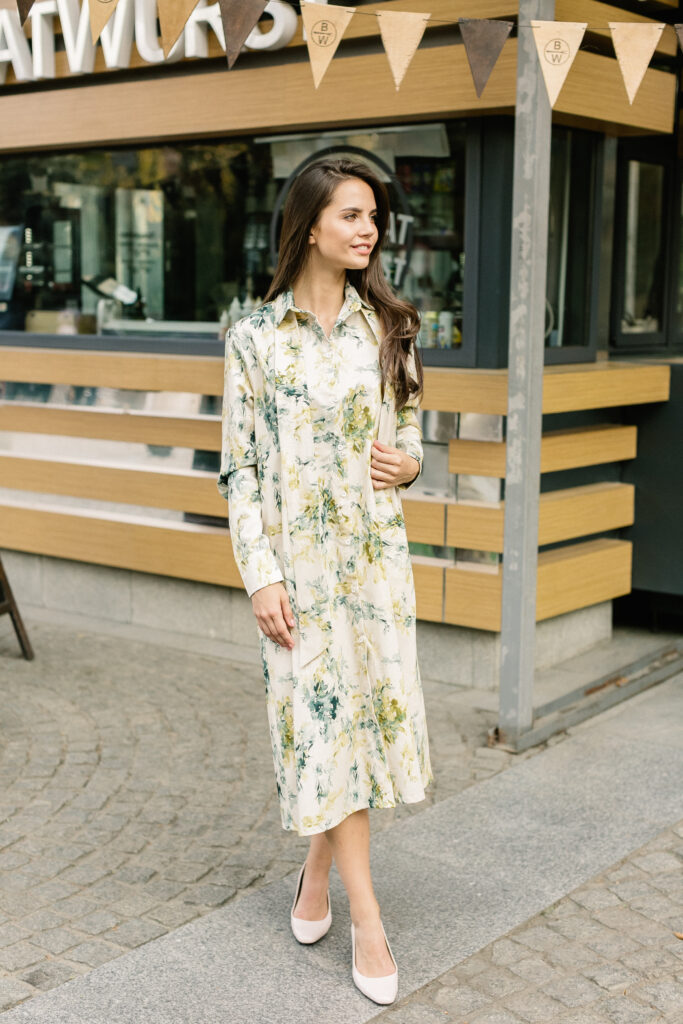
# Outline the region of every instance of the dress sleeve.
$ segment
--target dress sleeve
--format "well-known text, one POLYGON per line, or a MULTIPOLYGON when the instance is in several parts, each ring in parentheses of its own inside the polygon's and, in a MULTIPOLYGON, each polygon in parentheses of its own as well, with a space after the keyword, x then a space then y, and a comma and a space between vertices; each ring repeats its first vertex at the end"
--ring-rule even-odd
MULTIPOLYGON (((406 404, 397 414, 397 438, 396 447, 416 459, 419 464, 418 472, 412 480, 397 486, 403 491, 413 485, 422 472, 423 464, 422 432, 419 425, 417 413, 419 406, 419 401, 415 395, 411 395, 406 404)), ((411 347, 407 365, 409 374, 416 380, 414 351, 411 347)))
POLYGON ((263 529, 257 455, 255 438, 254 395, 243 348, 245 340, 241 333, 233 327, 226 337, 224 392, 222 414, 222 442, 220 475, 218 481, 218 491, 228 500, 229 524, 234 556, 248 596, 265 586, 284 579, 263 529))

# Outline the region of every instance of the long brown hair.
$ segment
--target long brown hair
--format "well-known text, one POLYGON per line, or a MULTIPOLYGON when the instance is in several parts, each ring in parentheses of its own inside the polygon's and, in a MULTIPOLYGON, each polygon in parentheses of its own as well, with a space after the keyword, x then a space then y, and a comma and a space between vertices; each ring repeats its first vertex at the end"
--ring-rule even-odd
POLYGON ((277 267, 264 301, 270 301, 292 286, 301 273, 309 256, 309 236, 322 211, 331 201, 336 187, 347 178, 358 178, 368 184, 374 193, 377 212, 378 239, 371 253, 368 266, 361 270, 347 269, 347 278, 356 288, 361 298, 374 307, 384 331, 379 353, 382 394, 387 380, 394 385, 396 410, 403 408, 411 394, 422 394, 423 382, 422 362, 415 341, 420 325, 419 315, 414 305, 397 297, 387 282, 380 258, 380 250, 389 225, 389 196, 384 184, 364 161, 345 159, 321 159, 308 165, 294 180, 284 206, 277 267), (412 347, 417 381, 408 373, 408 359, 412 347))

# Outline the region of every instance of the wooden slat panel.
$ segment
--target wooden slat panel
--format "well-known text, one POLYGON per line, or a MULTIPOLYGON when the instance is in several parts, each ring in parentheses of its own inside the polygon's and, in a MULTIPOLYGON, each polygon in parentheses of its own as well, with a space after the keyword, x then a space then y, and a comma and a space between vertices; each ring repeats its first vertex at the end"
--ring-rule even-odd
POLYGON ((471 550, 503 552, 503 536, 504 514, 502 501, 498 506, 477 505, 458 502, 449 506, 447 510, 447 546, 471 550))
POLYGON ((137 517, 60 509, 47 506, 40 509, 18 503, 3 502, 0 506, 0 534, 4 548, 104 565, 228 586, 241 587, 242 583, 233 555, 228 530, 190 524, 153 524, 137 517))
MULTIPOLYGON (((516 39, 508 39, 481 97, 477 99, 463 45, 448 45, 418 49, 399 93, 395 88, 384 53, 334 58, 318 91, 313 88, 309 63, 303 53, 299 61, 271 64, 245 60, 229 73, 224 69, 203 74, 186 73, 182 67, 174 74, 133 81, 129 79, 78 86, 78 117, 74 117, 61 89, 21 91, 3 97, 4 118, 0 152, 146 141, 150 144, 170 139, 221 136, 277 129, 281 131, 368 122, 367 96, 372 96, 373 122, 380 123, 460 116, 485 112, 513 112, 515 101, 516 39)), ((633 105, 629 104, 616 60, 580 50, 558 100, 554 114, 597 126, 607 123, 612 130, 672 132, 676 75, 651 68, 647 71, 633 105)))
POLYGON ((632 362, 603 361, 592 364, 580 364, 546 367, 544 374, 543 413, 550 413, 620 406, 668 400, 669 394, 670 371, 667 365, 632 362))
POLYGON ((409 499, 402 499, 402 509, 409 541, 437 545, 443 545, 445 536, 445 519, 446 507, 444 503, 425 500, 409 499))
POLYGON ((217 357, 154 355, 138 353, 115 353, 84 350, 66 350, 12 347, 0 348, 0 375, 4 381, 118 388, 157 392, 164 391, 211 395, 223 395, 223 360, 217 357))
POLYGON ((632 545, 628 541, 606 538, 601 538, 571 546, 540 553, 538 564, 536 615, 537 621, 580 608, 585 607, 629 593, 631 589, 631 567, 632 545))
POLYGON ((412 567, 416 598, 416 617, 423 620, 442 622, 444 569, 436 565, 423 564, 418 558, 412 558, 412 567))
POLYGON ((616 482, 600 482, 541 494, 539 509, 539 537, 538 542, 540 546, 578 537, 620 528, 632 524, 634 520, 634 485, 616 482))
MULTIPOLYGON (((568 21, 589 22, 587 32, 611 39, 611 34, 607 25, 608 22, 636 22, 651 23, 656 19, 612 5, 598 2, 594 0, 556 0, 554 19, 560 21, 568 21)), ((676 55, 677 41, 674 29, 670 26, 665 29, 656 49, 657 53, 672 56, 676 55)))
MULTIPOLYGON (((544 432, 541 441, 541 472, 543 473, 634 458, 636 454, 636 441, 637 427, 630 425, 599 424, 544 432)), ((505 442, 450 440, 449 445, 449 472, 505 478, 505 442)))
MULTIPOLYGON (((538 621, 617 597, 631 591, 631 542, 606 538, 594 540, 539 553, 536 616, 538 621)), ((499 632, 501 619, 502 572, 492 573, 454 568, 445 570, 446 578, 445 622, 499 632)))
POLYGON ((445 605, 444 622, 479 629, 500 631, 502 576, 502 571, 491 572, 472 569, 450 568, 445 570, 445 605))
MULTIPOLYGON (((628 526, 634 521, 634 485, 615 482, 600 482, 540 494, 539 507, 539 546, 628 526)), ((503 552, 504 506, 502 501, 498 508, 460 503, 447 506, 447 542, 449 546, 474 550, 503 552)))
POLYGON ((0 480, 4 487, 47 494, 76 496, 96 500, 227 517, 227 503, 217 490, 217 474, 204 471, 178 471, 154 468, 139 469, 89 461, 38 459, 17 455, 0 455, 0 480))
POLYGON ((0 401, 0 431, 39 433, 57 436, 79 437, 174 447, 184 447, 209 451, 219 451, 221 446, 221 431, 220 418, 216 416, 200 415, 181 417, 162 413, 151 414, 125 409, 113 410, 38 403, 0 401))
POLYGON ((541 472, 543 473, 634 458, 636 454, 637 427, 633 425, 616 425, 605 424, 549 431, 542 436, 541 447, 541 472))
POLYGON ((505 415, 507 411, 507 374, 505 370, 492 370, 424 367, 424 393, 421 405, 423 409, 450 412, 461 411, 505 415))

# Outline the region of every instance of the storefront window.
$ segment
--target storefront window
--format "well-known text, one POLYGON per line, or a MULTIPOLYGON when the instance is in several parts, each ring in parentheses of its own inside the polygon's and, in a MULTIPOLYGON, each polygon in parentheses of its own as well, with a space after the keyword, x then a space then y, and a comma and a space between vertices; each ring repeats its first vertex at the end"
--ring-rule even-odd
POLYGON ((545 347, 586 346, 590 344, 589 315, 591 259, 590 255, 594 213, 595 147, 592 133, 554 126, 552 132, 548 240, 547 287, 545 334, 545 347))
POLYGON ((28 333, 216 337, 219 321, 237 320, 261 301, 272 277, 271 226, 284 185, 301 161, 324 150, 359 153, 394 177, 392 235, 383 258, 387 273, 398 292, 412 299, 423 312, 423 346, 452 348, 461 342, 465 143, 462 123, 421 125, 125 149, 4 157, 0 162, 0 330, 20 330, 28 333))
POLYGON ((625 252, 623 278, 623 302, 621 328, 622 333, 652 333, 662 330, 663 303, 665 272, 664 261, 663 207, 665 195, 665 169, 662 165, 629 159, 628 164, 625 252))

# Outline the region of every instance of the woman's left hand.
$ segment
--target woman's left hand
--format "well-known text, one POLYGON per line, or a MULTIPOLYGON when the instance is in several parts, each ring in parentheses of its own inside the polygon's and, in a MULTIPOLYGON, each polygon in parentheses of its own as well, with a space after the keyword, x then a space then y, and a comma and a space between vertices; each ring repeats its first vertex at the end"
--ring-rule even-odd
POLYGON ((371 451, 371 476, 374 489, 383 489, 412 481, 417 476, 420 467, 418 460, 397 448, 388 445, 374 440, 371 451))

